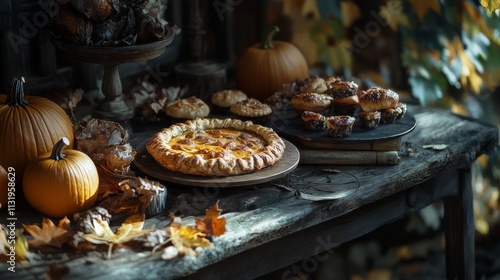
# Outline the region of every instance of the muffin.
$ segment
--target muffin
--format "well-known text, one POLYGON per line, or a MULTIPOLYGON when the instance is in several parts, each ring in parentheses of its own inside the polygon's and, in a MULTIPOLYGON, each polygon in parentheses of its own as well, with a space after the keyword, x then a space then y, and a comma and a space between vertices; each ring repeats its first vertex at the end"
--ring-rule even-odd
POLYGON ((336 116, 330 116, 326 118, 326 129, 329 135, 336 138, 343 138, 348 137, 351 135, 353 126, 355 121, 355 118, 351 116, 343 115, 340 115, 336 116))
POLYGON ((356 95, 358 90, 358 86, 355 82, 351 81, 347 81, 338 80, 334 81, 328 85, 328 89, 325 93, 331 96, 335 99, 338 98, 342 98, 351 96, 356 95))
POLYGON ((322 93, 326 91, 328 89, 325 82, 323 78, 316 76, 310 76, 303 82, 306 84, 301 87, 301 92, 309 92, 322 93))
POLYGON ((240 90, 232 89, 227 89, 229 90, 224 90, 213 93, 211 97, 211 101, 214 113, 226 114, 230 114, 229 108, 234 104, 238 102, 246 100, 248 98, 246 94, 240 90))
POLYGON ((381 115, 380 111, 376 111, 366 112, 362 111, 358 114, 361 124, 361 126, 365 128, 371 128, 369 129, 375 128, 379 125, 381 117, 381 115))
POLYGON ((334 98, 333 101, 333 113, 336 115, 345 115, 354 116, 355 113, 359 107, 359 100, 357 95, 351 95, 353 96, 349 96, 340 98, 334 98))
POLYGON ((251 121, 254 123, 263 125, 267 123, 270 115, 271 115, 272 111, 270 106, 254 98, 248 98, 248 99, 238 102, 234 104, 230 107, 230 111, 234 116, 236 118, 246 121, 251 121))
POLYGON ((372 111, 377 111, 385 109, 394 108, 399 101, 399 95, 395 92, 391 90, 378 87, 373 87, 365 91, 362 91, 359 95, 359 105, 361 106, 362 110, 367 112, 372 111))
POLYGON ((403 118, 407 110, 407 105, 404 103, 398 102, 395 108, 398 109, 400 109, 400 111, 397 117, 397 119, 399 119, 403 118))
POLYGON ((209 116, 210 111, 209 106, 204 102, 200 99, 194 96, 186 98, 177 100, 169 103, 165 103, 164 110, 167 116, 171 117, 175 121, 184 121, 190 119, 200 118, 209 116))
POLYGON ((332 102, 332 98, 330 96, 313 92, 308 92, 306 93, 301 93, 293 96, 290 102, 291 104, 297 111, 300 115, 303 111, 320 112, 326 109, 330 106, 332 102))
POLYGON ((305 124, 305 128, 310 131, 322 131, 326 129, 326 117, 321 114, 314 112, 308 111, 304 111, 301 115, 301 119, 303 120, 305 124))
POLYGON ((388 124, 393 123, 395 122, 398 116, 401 112, 401 109, 399 108, 390 108, 381 110, 380 111, 381 114, 380 123, 384 124, 388 124))

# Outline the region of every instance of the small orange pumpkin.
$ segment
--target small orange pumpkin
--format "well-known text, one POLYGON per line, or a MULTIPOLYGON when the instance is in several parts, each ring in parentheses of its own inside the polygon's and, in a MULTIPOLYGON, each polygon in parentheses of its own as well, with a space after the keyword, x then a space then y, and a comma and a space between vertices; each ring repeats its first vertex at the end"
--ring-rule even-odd
MULTIPOLYGON (((8 95, 0 97, 0 165, 12 167, 16 170, 16 178, 22 178, 24 169, 30 160, 42 153, 50 151, 55 143, 62 137, 68 137, 73 143, 74 133, 74 129, 69 117, 61 107, 54 102, 42 97, 34 96, 25 96, 23 85, 24 81, 14 78, 8 95)), ((69 147, 73 147, 72 143, 69 147)))
POLYGON ((94 163, 90 157, 81 151, 69 149, 63 150, 70 142, 66 137, 62 137, 54 146, 52 152, 44 153, 30 162, 26 168, 23 177, 23 189, 25 198, 31 206, 42 213, 49 216, 56 217, 60 217, 69 216, 88 209, 94 206, 98 193, 99 179, 98 172, 94 163))
POLYGON ((297 79, 301 79, 308 76, 308 65, 305 58, 298 48, 292 44, 284 41, 272 41, 274 34, 280 30, 275 26, 267 35, 264 41, 260 44, 256 44, 248 48, 243 52, 238 60, 235 71, 235 80, 237 88, 246 93, 249 97, 253 97, 263 101, 274 93, 282 89, 284 84, 297 79))
POLYGON ((0 209, 7 208, 8 196, 7 197, 8 189, 8 175, 6 170, 0 165, 0 209))

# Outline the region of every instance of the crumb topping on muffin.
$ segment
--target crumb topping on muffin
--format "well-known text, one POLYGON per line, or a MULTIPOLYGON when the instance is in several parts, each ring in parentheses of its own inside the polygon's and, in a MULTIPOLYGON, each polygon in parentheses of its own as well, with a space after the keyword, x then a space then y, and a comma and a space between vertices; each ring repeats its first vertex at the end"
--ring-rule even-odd
POLYGON ((330 96, 313 92, 306 92, 295 95, 291 100, 291 103, 294 108, 298 110, 311 111, 316 112, 321 111, 327 108, 331 104, 332 100, 330 96))

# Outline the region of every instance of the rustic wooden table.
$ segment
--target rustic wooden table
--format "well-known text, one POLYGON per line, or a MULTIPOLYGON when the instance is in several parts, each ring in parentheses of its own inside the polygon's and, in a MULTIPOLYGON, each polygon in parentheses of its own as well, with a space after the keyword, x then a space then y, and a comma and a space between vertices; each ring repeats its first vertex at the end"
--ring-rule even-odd
MULTIPOLYGON (((0 264, 0 279, 43 279, 48 265, 55 262, 70 268, 68 279, 251 279, 301 261, 303 266, 295 269, 309 270, 328 257, 334 247, 369 233, 382 225, 395 221, 438 201, 444 201, 446 249, 446 271, 449 279, 474 279, 474 224, 470 167, 477 157, 496 148, 499 138, 497 127, 448 112, 417 106, 409 106, 409 111, 415 115, 417 126, 412 132, 404 136, 399 165, 381 166, 299 165, 297 169, 284 178, 257 185, 231 188, 204 188, 183 186, 166 183, 168 189, 169 211, 185 216, 200 215, 217 201, 227 221, 225 235, 213 238, 214 248, 199 250, 199 257, 186 257, 165 261, 160 258, 160 253, 149 253, 117 254, 111 259, 103 259, 90 254, 72 258, 53 256, 32 264, 18 265, 15 273, 8 272, 4 263, 0 264), (446 144, 447 148, 442 150, 422 149, 427 144, 446 144), (328 168, 342 172, 326 172, 328 168)), ((165 226, 169 221, 163 215, 146 220, 148 225, 165 226)), ((151 136, 152 132, 139 129, 133 135, 136 144, 151 136)), ((284 271, 282 279, 293 279, 296 271, 292 269, 284 271)))

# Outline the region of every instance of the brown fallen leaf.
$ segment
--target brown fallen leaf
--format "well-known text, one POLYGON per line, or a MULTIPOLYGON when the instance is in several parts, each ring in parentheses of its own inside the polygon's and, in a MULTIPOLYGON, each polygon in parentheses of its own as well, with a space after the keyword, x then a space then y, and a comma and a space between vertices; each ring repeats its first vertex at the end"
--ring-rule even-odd
POLYGON ((23 228, 34 238, 28 241, 30 247, 36 248, 40 248, 45 246, 49 246, 53 247, 60 248, 71 238, 73 233, 70 226, 70 220, 66 217, 60 220, 57 226, 48 218, 44 217, 42 222, 42 226, 40 228, 37 224, 32 225, 28 225, 22 224, 23 228))
POLYGON ((225 233, 226 229, 225 227, 226 223, 225 217, 219 219, 220 213, 223 211, 219 207, 217 202, 211 208, 207 209, 203 220, 196 218, 195 219, 196 224, 196 228, 202 232, 215 236, 219 236, 225 233))
POLYGON ((35 253, 29 252, 28 247, 29 247, 28 242, 23 234, 23 231, 20 229, 15 229, 15 236, 8 235, 9 231, 5 225, 0 224, 0 240, 2 249, 0 249, 0 261, 9 263, 14 260, 10 259, 14 256, 16 262, 22 263, 26 263, 30 260, 38 257, 35 253), (13 243, 11 238, 15 238, 13 243))
POLYGON ((46 272, 46 275, 45 280, 64 280, 68 274, 70 269, 66 266, 57 264, 58 263, 52 263, 48 268, 46 272))

